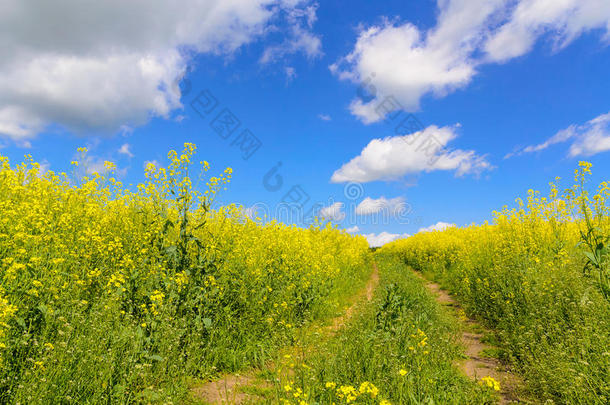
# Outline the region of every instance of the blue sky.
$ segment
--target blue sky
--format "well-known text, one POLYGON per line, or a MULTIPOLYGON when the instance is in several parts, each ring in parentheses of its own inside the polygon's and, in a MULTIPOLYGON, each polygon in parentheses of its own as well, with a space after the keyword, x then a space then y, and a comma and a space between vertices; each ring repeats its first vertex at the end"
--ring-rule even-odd
POLYGON ((547 191, 549 181, 560 175, 569 186, 578 160, 592 161, 595 181, 607 180, 610 145, 610 5, 604 0, 545 2, 541 0, 503 1, 384 1, 321 2, 286 0, 185 1, 179 10, 172 2, 160 0, 129 4, 111 1, 88 8, 72 0, 47 10, 43 20, 39 11, 49 5, 10 1, 0 20, 3 56, 0 66, 0 153, 17 163, 26 152, 53 171, 67 171, 78 146, 89 146, 92 167, 107 159, 116 162, 125 184, 142 182, 145 162, 165 165, 167 151, 190 141, 198 145, 198 155, 219 172, 229 165, 234 171, 233 181, 219 202, 264 207, 273 215, 294 185, 307 195, 304 212, 311 209, 377 244, 429 227, 480 222, 531 188, 547 191), (213 120, 226 108, 241 124, 226 140, 213 129, 213 120), (246 160, 238 144, 246 128, 262 145, 246 160), (190 103, 212 96, 218 105, 207 115, 201 116, 190 103), (282 187, 274 191, 265 175, 282 177, 282 187), (412 126, 396 128, 404 118, 412 126), (279 171, 269 173, 280 162, 279 171))

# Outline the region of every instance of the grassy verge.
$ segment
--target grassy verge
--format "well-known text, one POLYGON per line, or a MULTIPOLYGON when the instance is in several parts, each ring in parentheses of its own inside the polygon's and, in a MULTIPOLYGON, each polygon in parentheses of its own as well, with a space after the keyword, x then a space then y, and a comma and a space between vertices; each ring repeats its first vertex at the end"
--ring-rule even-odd
POLYGON ((455 319, 445 313, 430 295, 420 281, 397 259, 381 255, 378 262, 380 270, 380 284, 372 301, 362 305, 355 316, 336 335, 320 344, 305 343, 303 353, 286 355, 281 366, 274 399, 269 402, 300 403, 419 404, 445 403, 450 404, 481 404, 494 402, 494 395, 490 389, 478 385, 459 373, 453 365, 462 353, 457 343, 458 329, 455 319))
POLYGON ((492 271, 483 266, 469 266, 464 263, 456 263, 442 269, 434 266, 420 266, 436 280, 453 293, 468 314, 480 320, 494 331, 493 342, 498 348, 497 356, 514 367, 524 378, 530 395, 545 400, 568 404, 607 404, 610 397, 610 355, 608 349, 610 342, 610 307, 604 299, 574 267, 557 267, 550 271, 542 271, 538 268, 528 266, 496 268, 492 271))

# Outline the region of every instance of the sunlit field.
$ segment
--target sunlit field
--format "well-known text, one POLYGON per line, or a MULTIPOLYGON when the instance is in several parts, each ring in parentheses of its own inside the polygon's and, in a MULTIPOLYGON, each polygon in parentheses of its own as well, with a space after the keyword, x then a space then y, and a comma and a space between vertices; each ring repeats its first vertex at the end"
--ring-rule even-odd
POLYGON ((80 149, 71 173, 41 172, 40 166, 29 158, 17 165, 3 157, 0 175, 0 250, 1 254, 0 323, 0 402, 9 403, 210 403, 214 398, 237 403, 334 404, 467 403, 478 404, 505 401, 508 389, 490 375, 467 376, 460 364, 467 356, 460 336, 468 318, 486 328, 485 340, 494 346, 489 354, 519 380, 509 393, 526 402, 607 403, 610 396, 610 283, 608 248, 610 187, 605 183, 590 192, 591 165, 582 161, 575 173, 575 185, 562 191, 557 178, 546 198, 534 190, 514 207, 495 212, 492 223, 417 234, 391 243, 372 254, 364 237, 352 236, 323 221, 306 229, 250 218, 236 205, 212 209, 214 198, 230 184, 232 169, 216 170, 206 161, 197 162, 195 144, 185 144, 182 152, 169 151, 166 168, 150 164, 146 170, 146 182, 130 190, 114 178, 114 164, 106 162, 104 173, 86 174, 86 149, 80 149), (243 373, 251 376, 241 387, 211 397, 210 384, 243 373), (418 274, 438 282, 456 298, 457 312, 440 302, 418 274))
POLYGON ((564 403, 602 404, 610 401, 610 259, 609 252, 610 220, 608 200, 610 188, 604 181, 598 188, 588 182, 592 166, 583 161, 575 172, 574 185, 562 192, 559 179, 550 184, 550 193, 546 197, 532 190, 525 200, 518 199, 515 208, 505 208, 495 213, 493 222, 461 228, 449 228, 442 232, 422 233, 387 245, 380 251, 400 257, 405 264, 439 281, 455 295, 468 314, 494 330, 493 339, 500 348, 499 357, 523 375, 530 393, 538 399, 564 403))
POLYGON ((81 162, 73 161, 74 173, 40 173, 39 166, 31 160, 14 166, 4 157, 0 174, 0 250, 1 262, 0 293, 0 403, 164 403, 187 398, 187 378, 211 379, 222 373, 266 363, 274 349, 290 342, 295 330, 309 321, 331 315, 370 272, 367 241, 323 225, 302 229, 271 222, 263 226, 247 218, 235 205, 213 210, 209 207, 215 196, 230 181, 231 169, 221 170, 217 176, 207 162, 195 163, 195 146, 188 143, 180 154, 170 151, 168 168, 147 167, 147 181, 131 192, 113 177, 113 165, 107 162, 106 173, 80 177, 81 162))
POLYGON ((179 0, 0 0, 0 405, 610 405, 610 0, 179 0))

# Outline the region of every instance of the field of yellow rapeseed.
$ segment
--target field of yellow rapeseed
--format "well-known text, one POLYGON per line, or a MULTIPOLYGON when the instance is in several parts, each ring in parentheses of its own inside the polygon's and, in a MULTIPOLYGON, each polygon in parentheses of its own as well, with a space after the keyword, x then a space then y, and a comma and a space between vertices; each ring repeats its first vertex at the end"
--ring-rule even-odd
POLYGON ((608 403, 610 396, 610 263, 609 250, 610 224, 609 185, 604 181, 593 195, 587 189, 591 167, 589 163, 581 162, 572 187, 560 192, 558 181, 552 183, 548 198, 531 190, 525 202, 518 199, 516 208, 495 212, 493 222, 461 228, 453 227, 440 232, 420 233, 406 239, 396 241, 381 248, 382 253, 396 255, 413 268, 430 273, 454 293, 469 315, 482 319, 496 331, 496 338, 502 349, 502 357, 523 373, 531 392, 536 397, 562 403, 608 403))
POLYGON ((114 166, 107 162, 105 173, 87 174, 85 149, 80 150, 82 158, 72 162, 74 173, 41 173, 40 166, 29 158, 15 166, 2 156, 0 162, 0 403, 90 403, 169 402, 185 397, 188 377, 207 377, 266 361, 275 347, 291 338, 293 330, 307 321, 333 312, 342 296, 354 288, 354 280, 365 280, 370 270, 367 261, 368 246, 363 237, 353 237, 326 224, 305 229, 273 223, 263 225, 247 218, 237 206, 210 209, 215 196, 231 180, 231 168, 216 176, 208 176, 209 163, 194 164, 195 145, 186 144, 183 153, 170 152, 168 167, 147 166, 147 181, 131 191, 113 177, 114 166))
MULTIPOLYGON (((104 173, 89 173, 86 149, 80 149, 71 174, 45 172, 28 156, 22 164, 11 165, 7 158, 0 158, 0 403, 177 403, 189 398, 188 387, 193 379, 206 379, 269 361, 281 346, 298 341, 301 327, 309 321, 331 317, 366 282, 372 268, 367 241, 321 223, 306 229, 271 222, 264 224, 248 218, 235 204, 212 210, 212 203, 232 178, 231 168, 211 177, 209 162, 193 163, 196 147, 187 143, 180 154, 171 150, 167 167, 147 166, 145 182, 130 190, 114 177, 115 166, 107 161, 104 173)), ((461 351, 455 340, 460 326, 434 300, 418 278, 405 269, 405 264, 427 273, 449 288, 463 307, 460 317, 473 316, 493 330, 500 357, 523 376, 531 397, 562 403, 607 403, 610 398, 610 261, 608 245, 610 234, 609 185, 603 182, 594 194, 587 192, 591 165, 583 162, 575 174, 575 185, 561 192, 557 179, 546 198, 533 190, 512 209, 503 207, 490 223, 423 233, 388 244, 376 253, 381 281, 372 298, 336 337, 326 339, 299 361, 289 358, 291 372, 278 375, 266 398, 285 403, 416 403, 456 401, 475 404, 496 401, 501 386, 489 376, 476 385, 453 367, 461 351)))

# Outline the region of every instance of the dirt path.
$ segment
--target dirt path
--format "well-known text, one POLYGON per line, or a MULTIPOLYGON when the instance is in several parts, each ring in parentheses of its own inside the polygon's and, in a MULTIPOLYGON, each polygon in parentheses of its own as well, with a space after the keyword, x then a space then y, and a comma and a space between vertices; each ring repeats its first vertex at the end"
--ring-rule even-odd
MULTIPOLYGON (((257 396, 244 392, 244 388, 253 387, 260 389, 270 388, 270 384, 266 381, 257 377, 259 370, 250 370, 240 374, 234 374, 226 375, 217 380, 208 382, 192 389, 193 397, 206 403, 211 404, 243 404, 256 402, 257 396)), ((330 337, 346 324, 349 319, 355 314, 358 306, 365 297, 368 302, 372 300, 374 292, 379 282, 379 272, 376 264, 373 264, 373 270, 365 287, 354 296, 352 304, 347 308, 343 314, 332 319, 329 326, 324 328, 326 337, 330 337)), ((271 370, 274 368, 273 363, 265 368, 271 370)), ((296 346, 293 350, 291 351, 296 351, 296 346)))
POLYGON ((509 371, 504 368, 498 359, 486 356, 484 352, 488 352, 493 347, 483 342, 484 334, 488 331, 473 319, 468 318, 453 297, 451 296, 437 284, 428 280, 419 272, 415 271, 414 273, 423 280, 428 290, 435 296, 437 301, 445 306, 452 307, 455 311, 456 316, 463 325, 461 339, 465 349, 465 359, 459 363, 460 369, 470 378, 477 381, 484 377, 492 377, 500 383, 500 404, 522 403, 517 396, 517 389, 520 384, 519 378, 509 371))
POLYGON ((364 289, 361 290, 355 297, 351 306, 347 308, 344 314, 333 319, 331 326, 328 328, 330 333, 333 334, 343 326, 354 314, 357 307, 365 296, 367 301, 371 301, 373 297, 373 294, 379 282, 379 273, 377 265, 373 263, 373 270, 367 283, 364 289))

